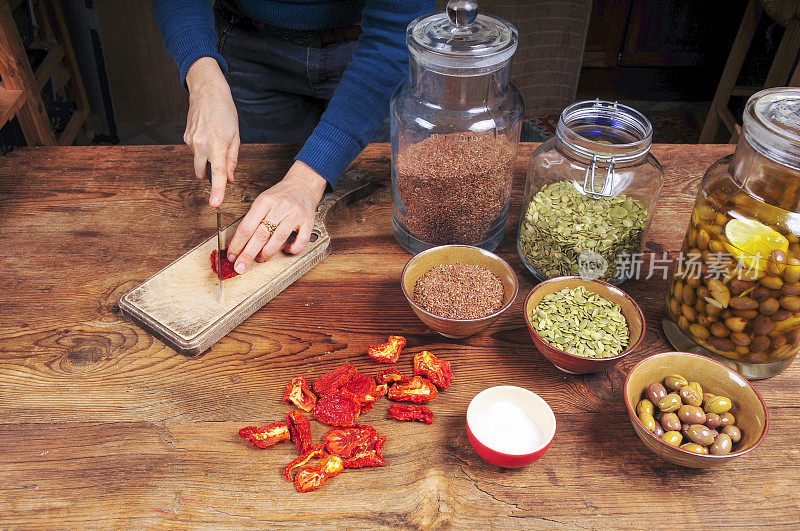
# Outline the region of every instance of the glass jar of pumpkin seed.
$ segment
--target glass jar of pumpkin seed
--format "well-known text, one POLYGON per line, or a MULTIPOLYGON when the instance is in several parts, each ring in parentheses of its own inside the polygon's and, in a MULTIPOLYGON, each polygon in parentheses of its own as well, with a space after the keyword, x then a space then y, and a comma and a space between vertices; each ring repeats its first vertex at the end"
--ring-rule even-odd
POLYGON ((743 115, 743 128, 734 154, 720 159, 709 168, 702 179, 682 248, 667 295, 663 327, 670 342, 679 350, 696 352, 722 361, 750 379, 762 379, 778 374, 790 364, 800 350, 800 88, 773 88, 756 93, 747 102, 743 115))
POLYGON ((534 151, 530 160, 517 243, 518 251, 526 267, 539 279, 568 275, 581 275, 620 284, 635 274, 645 239, 662 185, 662 168, 650 151, 652 140, 652 126, 644 115, 632 108, 615 102, 595 100, 573 103, 562 112, 557 125, 556 135, 534 151))

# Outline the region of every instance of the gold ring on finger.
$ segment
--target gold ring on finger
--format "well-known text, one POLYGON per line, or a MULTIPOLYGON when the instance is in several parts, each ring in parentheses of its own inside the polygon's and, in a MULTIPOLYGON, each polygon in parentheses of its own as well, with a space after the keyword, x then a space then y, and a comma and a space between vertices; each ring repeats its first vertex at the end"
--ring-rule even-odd
POLYGON ((273 234, 277 228, 277 225, 265 219, 264 218, 261 222, 267 229, 271 235, 272 234, 273 234))

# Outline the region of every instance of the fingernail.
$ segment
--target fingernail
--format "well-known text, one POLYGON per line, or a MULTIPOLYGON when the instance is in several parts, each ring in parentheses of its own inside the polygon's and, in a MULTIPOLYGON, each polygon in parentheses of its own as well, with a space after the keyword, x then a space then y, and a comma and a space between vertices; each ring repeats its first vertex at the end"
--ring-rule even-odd
POLYGON ((216 207, 219 206, 220 202, 220 200, 218 196, 211 196, 210 200, 210 204, 212 207, 216 207))
POLYGON ((235 270, 238 274, 242 274, 244 273, 246 268, 244 264, 242 263, 240 263, 235 265, 235 270))
POLYGON ((235 262, 237 255, 234 253, 229 253, 228 256, 228 260, 231 262, 235 262))

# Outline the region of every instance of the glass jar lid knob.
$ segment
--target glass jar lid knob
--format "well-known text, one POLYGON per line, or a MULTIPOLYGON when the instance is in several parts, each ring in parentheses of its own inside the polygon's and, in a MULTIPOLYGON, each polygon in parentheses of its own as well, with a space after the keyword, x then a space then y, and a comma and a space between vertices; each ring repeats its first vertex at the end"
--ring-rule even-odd
POLYGON ((475 20, 478 14, 478 3, 472 0, 449 0, 446 9, 449 20, 455 26, 460 28, 472 24, 475 20))

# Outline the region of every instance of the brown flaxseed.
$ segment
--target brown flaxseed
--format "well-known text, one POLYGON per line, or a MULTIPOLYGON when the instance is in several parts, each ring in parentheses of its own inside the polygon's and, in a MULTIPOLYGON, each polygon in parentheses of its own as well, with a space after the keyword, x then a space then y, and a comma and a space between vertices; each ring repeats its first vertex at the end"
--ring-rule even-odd
POLYGON ((456 263, 440 265, 424 273, 415 284, 413 295, 413 301, 432 314, 451 319, 476 319, 492 314, 502 307, 504 295, 504 288, 501 280, 488 269, 477 265, 456 263))
POLYGON ((406 147, 397 157, 397 192, 402 203, 395 212, 414 236, 425 242, 436 245, 449 243, 476 244, 482 241, 493 222, 504 212, 509 200, 516 150, 515 145, 503 136, 490 131, 481 133, 465 133, 435 134, 420 142, 406 147))

